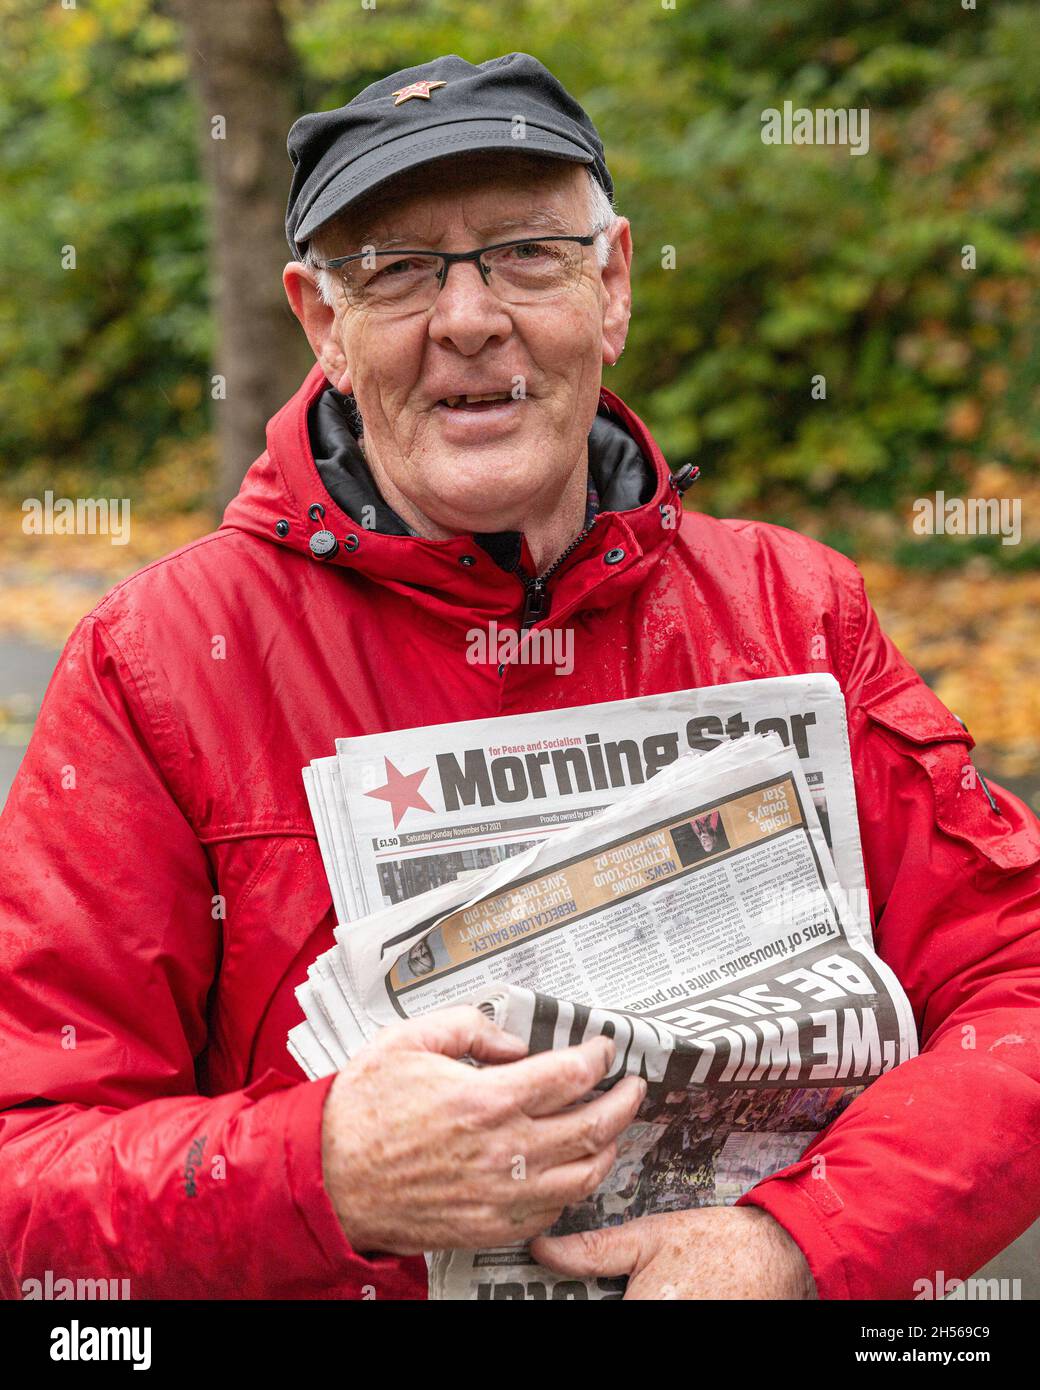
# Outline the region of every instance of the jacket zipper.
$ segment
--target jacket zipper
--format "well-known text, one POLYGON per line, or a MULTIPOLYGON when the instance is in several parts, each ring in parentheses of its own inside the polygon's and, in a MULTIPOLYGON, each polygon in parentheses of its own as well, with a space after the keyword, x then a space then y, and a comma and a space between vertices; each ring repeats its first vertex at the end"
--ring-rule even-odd
POLYGON ((549 567, 539 576, 531 577, 524 574, 518 564, 514 570, 526 590, 520 631, 522 635, 549 614, 550 602, 546 586, 548 581, 570 555, 590 534, 595 524, 595 516, 589 526, 582 530, 549 567))

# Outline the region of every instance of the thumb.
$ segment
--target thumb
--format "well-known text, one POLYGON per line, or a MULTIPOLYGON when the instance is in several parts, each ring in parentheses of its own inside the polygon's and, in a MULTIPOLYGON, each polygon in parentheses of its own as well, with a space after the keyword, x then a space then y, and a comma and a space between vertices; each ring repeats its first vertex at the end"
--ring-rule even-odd
POLYGON ((554 1272, 582 1278, 630 1274, 640 1263, 642 1241, 639 1221, 631 1221, 619 1226, 610 1227, 558 1237, 538 1237, 531 1244, 531 1253, 536 1260, 554 1272))
POLYGON ((421 1017, 387 1027, 378 1034, 374 1043, 384 1049, 401 1049, 427 1051, 458 1059, 468 1056, 479 1062, 490 1063, 514 1062, 527 1055, 527 1042, 495 1025, 478 1007, 461 1005, 434 1010, 421 1017))

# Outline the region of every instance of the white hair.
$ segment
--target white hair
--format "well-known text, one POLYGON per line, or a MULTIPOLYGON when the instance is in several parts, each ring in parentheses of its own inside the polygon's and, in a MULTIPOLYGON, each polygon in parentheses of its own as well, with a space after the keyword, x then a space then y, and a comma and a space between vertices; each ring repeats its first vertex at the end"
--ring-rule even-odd
MULTIPOLYGON (((590 168, 586 167, 588 182, 588 200, 587 209, 590 227, 595 230, 596 238, 594 248, 598 264, 602 269, 610 258, 611 246, 606 234, 619 218, 611 199, 590 168)), ((336 283, 335 273, 321 268, 319 262, 324 258, 315 248, 315 238, 320 239, 325 223, 308 242, 302 257, 302 263, 314 271, 320 300, 331 308, 335 306, 334 294, 336 283)))

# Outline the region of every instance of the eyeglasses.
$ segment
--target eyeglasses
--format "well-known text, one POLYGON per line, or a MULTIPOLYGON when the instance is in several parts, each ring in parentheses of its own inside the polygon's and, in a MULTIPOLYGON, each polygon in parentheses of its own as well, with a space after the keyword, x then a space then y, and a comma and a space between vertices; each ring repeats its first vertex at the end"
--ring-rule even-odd
POLYGON ((599 231, 582 236, 554 236, 513 240, 459 253, 407 250, 380 251, 373 249, 316 263, 317 268, 338 272, 349 304, 388 315, 420 313, 432 307, 453 265, 469 261, 476 265, 484 282, 507 304, 526 304, 547 300, 573 287, 580 281, 584 248, 594 244, 599 231))

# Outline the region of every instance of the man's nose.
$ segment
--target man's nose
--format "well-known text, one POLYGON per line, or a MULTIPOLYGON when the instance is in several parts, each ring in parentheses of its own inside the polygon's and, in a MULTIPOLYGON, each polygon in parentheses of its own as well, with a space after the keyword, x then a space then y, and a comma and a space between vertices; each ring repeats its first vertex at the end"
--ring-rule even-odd
POLYGON ((491 339, 504 339, 512 331, 512 321, 507 308, 490 286, 485 284, 478 266, 471 261, 450 265, 445 281, 436 298, 429 324, 430 337, 443 344, 450 344, 467 357, 477 352, 491 339))

